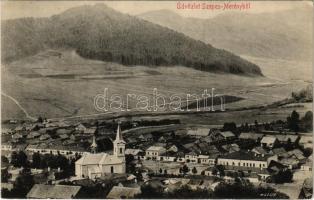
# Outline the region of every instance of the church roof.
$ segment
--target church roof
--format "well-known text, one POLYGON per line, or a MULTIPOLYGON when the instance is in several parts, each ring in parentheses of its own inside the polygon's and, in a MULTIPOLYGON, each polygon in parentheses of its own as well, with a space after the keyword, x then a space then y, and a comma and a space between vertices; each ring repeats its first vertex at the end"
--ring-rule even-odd
POLYGON ((76 160, 76 164, 85 165, 90 165, 95 164, 95 165, 99 164, 102 159, 108 155, 106 153, 102 153, 92 154, 88 153, 90 154, 84 154, 77 162, 76 160))
POLYGON ((123 160, 113 155, 111 155, 104 153, 100 153, 94 154, 90 153, 88 154, 84 154, 77 162, 76 160, 76 164, 83 165, 97 165, 114 164, 118 164, 123 163, 123 160))

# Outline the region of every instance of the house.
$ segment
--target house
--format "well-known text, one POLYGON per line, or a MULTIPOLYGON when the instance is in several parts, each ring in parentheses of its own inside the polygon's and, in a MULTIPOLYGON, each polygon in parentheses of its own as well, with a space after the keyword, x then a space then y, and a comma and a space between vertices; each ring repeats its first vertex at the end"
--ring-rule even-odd
POLYGON ((252 152, 249 152, 240 151, 236 152, 220 156, 217 160, 217 164, 219 165, 228 166, 240 166, 252 168, 261 168, 259 169, 267 168, 271 160, 273 160, 277 161, 278 159, 276 155, 258 155, 252 152))
POLYGON ((224 140, 229 141, 234 139, 237 137, 230 131, 223 131, 225 132, 220 132, 220 134, 223 138, 224 140))
POLYGON ((84 124, 80 123, 80 124, 76 126, 75 130, 82 132, 84 132, 87 128, 84 124))
POLYGON ((256 142, 260 140, 261 140, 261 139, 263 136, 263 134, 252 133, 250 132, 245 132, 247 133, 242 133, 239 135, 239 139, 242 140, 252 140, 256 142))
POLYGON ((50 135, 46 134, 42 135, 39 137, 39 140, 44 141, 42 140, 47 140, 51 138, 50 135))
POLYGON ((191 137, 198 138, 204 137, 209 135, 210 131, 210 129, 208 128, 198 128, 196 129, 191 129, 187 131, 187 135, 191 137))
POLYGON ((177 152, 179 151, 178 147, 176 145, 172 145, 169 149, 168 147, 168 151, 177 152))
POLYGON ((198 157, 197 153, 196 153, 193 151, 190 152, 185 155, 185 159, 187 163, 188 162, 197 163, 198 161, 198 157))
POLYGON ((291 157, 287 157, 289 158, 284 158, 279 161, 280 163, 286 166, 288 166, 289 169, 294 169, 298 168, 299 164, 299 160, 295 158, 291 157))
POLYGON ((80 197, 79 194, 81 190, 81 186, 60 185, 49 185, 39 184, 35 184, 26 196, 27 198, 34 199, 69 199, 78 198, 80 197))
POLYGON ((163 143, 167 142, 166 141, 165 137, 163 136, 161 136, 158 140, 158 142, 163 143))
POLYGON ((308 161, 307 159, 305 163, 301 165, 300 169, 303 171, 312 171, 312 168, 313 164, 312 160, 308 159, 308 161))
POLYGON ((146 134, 143 134, 139 136, 139 139, 141 139, 141 141, 152 141, 153 139, 153 135, 150 133, 146 134))
POLYGON ((98 128, 94 127, 92 128, 87 128, 83 131, 85 135, 86 134, 93 135, 96 133, 97 129, 98 128))
POLYGON ((279 147, 281 148, 275 148, 271 150, 271 153, 275 155, 278 155, 279 158, 285 155, 287 152, 283 147, 279 147))
POLYGON ((39 137, 40 137, 41 134, 40 133, 36 131, 34 131, 30 132, 27 136, 27 139, 33 139, 39 137))
POLYGON ((173 152, 166 152, 162 154, 157 158, 157 160, 171 162, 175 162, 177 157, 177 153, 173 152))
POLYGON ((14 130, 16 131, 14 132, 18 132, 25 131, 26 130, 24 126, 21 125, 17 126, 14 130))
POLYGON ((157 159, 157 157, 158 157, 162 154, 166 152, 166 149, 164 147, 158 146, 152 146, 148 148, 145 152, 146 158, 157 159))
POLYGON ((13 183, 3 183, 2 181, 1 186, 1 190, 6 189, 9 191, 11 191, 13 188, 13 183))
POLYGON ((58 136, 63 140, 68 139, 70 137, 66 134, 62 134, 58 136))
POLYGON ((126 172, 125 159, 125 147, 126 143, 123 139, 120 127, 120 124, 118 124, 117 132, 116 134, 116 138, 113 142, 114 149, 112 155, 105 153, 96 153, 97 147, 95 137, 93 138, 93 142, 91 146, 93 153, 84 154, 81 158, 75 162, 75 173, 78 178, 83 178, 87 177, 93 179, 103 176, 105 174, 110 174, 117 173, 122 174, 126 172))
POLYGON ((141 194, 141 190, 140 187, 134 187, 136 188, 128 187, 118 186, 114 186, 110 191, 106 197, 108 199, 127 199, 134 198, 136 195, 141 194))
POLYGON ((303 183, 300 193, 298 198, 301 199, 311 199, 313 194, 313 182, 312 178, 306 178, 303 183))
POLYGON ((16 134, 12 135, 12 139, 19 140, 23 138, 23 135, 19 133, 14 133, 16 134))
POLYGON ((1 128, 1 134, 4 135, 9 135, 13 134, 13 131, 11 129, 7 128, 1 128))
POLYGON ((222 149, 229 153, 236 152, 236 151, 240 151, 240 147, 236 144, 235 143, 231 144, 228 144, 221 146, 222 149))
POLYGON ((288 143, 292 144, 297 145, 300 139, 300 136, 296 135, 276 135, 275 137, 277 138, 280 143, 285 144, 290 144, 288 143))
POLYGON ((276 137, 270 136, 264 136, 261 141, 261 143, 260 141, 262 147, 272 148, 276 147, 276 146, 278 143, 278 141, 276 137))
POLYGON ((135 159, 138 159, 140 153, 143 152, 141 149, 126 149, 125 152, 126 155, 130 155, 134 156, 135 159))
POLYGON ((70 129, 61 128, 61 129, 56 130, 56 133, 59 135, 66 134, 70 134, 74 131, 70 129))
POLYGON ((214 165, 215 163, 215 157, 207 155, 199 155, 198 158, 198 163, 205 164, 209 164, 214 165))
POLYGON ((263 156, 264 155, 268 154, 267 150, 266 150, 262 147, 258 146, 254 148, 251 150, 251 151, 256 154, 259 155, 263 156))

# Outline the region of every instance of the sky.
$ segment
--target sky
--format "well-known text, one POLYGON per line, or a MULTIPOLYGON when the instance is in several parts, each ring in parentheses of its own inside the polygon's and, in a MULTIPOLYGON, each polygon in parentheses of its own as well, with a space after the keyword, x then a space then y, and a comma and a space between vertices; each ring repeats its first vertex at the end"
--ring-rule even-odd
MULTIPOLYGON (((91 5, 102 2, 115 10, 132 15, 136 15, 155 10, 167 9, 186 17, 206 18, 210 18, 223 12, 227 12, 229 11, 213 10, 177 10, 177 1, 1 1, 1 18, 2 20, 26 17, 49 17, 53 15, 58 14, 72 7, 83 5, 91 5)), ((312 5, 312 2, 308 1, 250 1, 251 6, 250 9, 243 11, 237 11, 240 12, 259 13, 270 12, 274 12, 293 9, 299 6, 312 5)), ((219 3, 221 5, 221 1, 204 1, 211 4, 219 3)), ((192 1, 185 1, 185 3, 190 2, 194 2, 192 1)), ((246 3, 247 1, 242 1, 246 3)))

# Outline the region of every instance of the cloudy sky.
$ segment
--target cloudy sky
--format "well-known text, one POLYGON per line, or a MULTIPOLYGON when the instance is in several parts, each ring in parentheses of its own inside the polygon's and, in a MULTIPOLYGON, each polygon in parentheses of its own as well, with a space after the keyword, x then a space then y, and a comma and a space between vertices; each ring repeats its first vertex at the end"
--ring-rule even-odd
MULTIPOLYGON (((52 15, 60 13, 65 10, 75 6, 84 5, 92 5, 100 2, 101 1, 94 2, 96 1, 1 1, 1 19, 9 19, 25 17, 48 17, 52 15)), ((105 4, 121 12, 130 14, 131 15, 135 15, 143 13, 154 10, 167 9, 175 12, 183 16, 202 18, 209 18, 226 11, 216 10, 178 10, 176 7, 178 1, 110 1, 105 2, 105 4)), ((309 1, 250 1, 251 9, 244 11, 237 11, 240 12, 261 13, 262 12, 274 12, 282 10, 290 10, 295 8, 313 4, 309 1)), ((220 2, 207 1, 207 3, 213 4, 217 3, 221 4, 223 2, 219 1, 220 2)))

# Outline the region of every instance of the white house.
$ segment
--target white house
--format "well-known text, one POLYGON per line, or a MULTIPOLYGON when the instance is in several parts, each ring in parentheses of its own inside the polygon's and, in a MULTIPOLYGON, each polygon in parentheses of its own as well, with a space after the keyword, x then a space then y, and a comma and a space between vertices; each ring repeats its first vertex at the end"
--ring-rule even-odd
POLYGON ((278 142, 277 138, 272 136, 264 136, 261 141, 261 143, 260 141, 262 147, 274 148, 277 144, 278 142))
MULTIPOLYGON (((88 177, 93 179, 101 176, 105 174, 120 173, 126 173, 125 160, 125 142, 122 137, 120 126, 119 124, 118 127, 116 137, 113 143, 114 148, 113 151, 113 155, 105 153, 91 153, 83 155, 75 164, 75 173, 78 178, 83 178, 88 177)), ((92 146, 95 146, 94 142, 92 146)))
POLYGON ((166 152, 166 149, 164 147, 158 146, 152 146, 148 148, 145 153, 146 154, 146 158, 157 159, 158 157, 166 152))
POLYGON ((236 152, 225 155, 222 156, 217 159, 217 163, 218 165, 231 166, 245 167, 252 168, 258 168, 262 169, 267 168, 271 160, 279 161, 277 155, 259 155, 255 153, 251 152, 244 152, 238 151, 240 152, 236 152))
POLYGON ((186 162, 188 162, 197 163, 198 161, 198 156, 195 152, 191 152, 187 154, 186 153, 185 158, 186 162))

